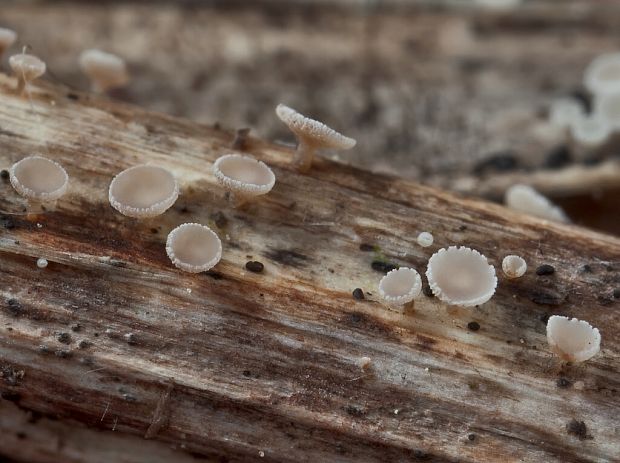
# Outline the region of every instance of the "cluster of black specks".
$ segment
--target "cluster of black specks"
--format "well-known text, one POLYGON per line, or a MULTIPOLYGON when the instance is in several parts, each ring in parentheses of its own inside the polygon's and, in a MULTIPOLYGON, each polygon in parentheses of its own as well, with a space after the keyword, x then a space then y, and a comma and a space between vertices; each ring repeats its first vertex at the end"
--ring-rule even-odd
POLYGON ((11 230, 15 228, 15 222, 9 217, 5 217, 2 217, 1 222, 3 227, 8 230, 11 230))
POLYGON ((479 323, 475 321, 472 321, 467 324, 467 328, 471 331, 477 332, 480 328, 480 324, 479 323))
POLYGON ((245 266, 246 269, 251 272, 256 273, 261 273, 264 269, 264 264, 258 261, 248 261, 245 266))
POLYGON ((357 300, 364 300, 365 298, 363 290, 360 288, 355 288, 352 293, 353 298, 357 300))
POLYGON ((90 341, 86 340, 80 340, 78 344, 78 348, 83 349, 85 349, 91 346, 92 344, 90 341))
POLYGON ((364 416, 366 412, 361 408, 357 406, 353 405, 348 405, 344 407, 344 408, 347 414, 348 414, 355 417, 360 417, 364 416))
POLYGON ((61 333, 57 333, 56 338, 58 342, 65 344, 70 344, 71 342, 71 337, 69 333, 65 332, 59 332, 61 333))
POLYGON ((7 308, 10 314, 14 316, 19 316, 22 314, 23 310, 22 305, 16 299, 12 298, 7 301, 7 308))
POLYGON ((571 383, 567 378, 563 377, 559 377, 556 382, 556 386, 559 388, 567 388, 571 386, 571 383))
POLYGON ((536 274, 540 276, 551 275, 555 273, 555 268, 551 265, 547 264, 543 264, 539 266, 538 266, 536 270, 536 274))
POLYGON ((23 379, 25 374, 24 370, 18 370, 13 367, 9 365, 0 365, 0 377, 8 384, 12 386, 16 385, 23 379))
POLYGON ((5 181, 7 181, 8 180, 10 175, 9 176, 9 171, 5 169, 4 169, 0 171, 0 178, 5 181))
POLYGON ((62 358, 64 358, 62 359, 71 357, 72 354, 70 350, 60 349, 59 349, 54 352, 54 353, 56 357, 62 358))
POLYGON ((393 264, 386 262, 378 260, 374 260, 371 264, 371 268, 376 271, 384 273, 387 273, 393 270, 398 269, 398 265, 393 264))
POLYGON ((586 439, 590 437, 587 433, 587 427, 584 421, 579 421, 573 418, 566 426, 568 434, 575 435, 581 440, 586 439))

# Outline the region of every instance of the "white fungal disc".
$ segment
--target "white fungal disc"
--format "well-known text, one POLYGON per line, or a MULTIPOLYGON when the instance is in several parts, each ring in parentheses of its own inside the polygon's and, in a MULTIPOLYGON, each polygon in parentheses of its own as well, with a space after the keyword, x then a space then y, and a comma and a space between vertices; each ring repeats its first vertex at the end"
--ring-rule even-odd
POLYGON ((591 62, 586 69, 584 75, 584 84, 589 91, 598 96, 608 94, 620 92, 620 53, 607 53, 600 55, 591 62))
POLYGON ((426 275, 431 289, 434 295, 447 304, 462 306, 473 306, 485 303, 493 296, 497 285, 497 279, 494 267, 488 263, 487 258, 479 252, 470 248, 452 246, 448 248, 442 248, 429 258, 426 275))
POLYGON ((567 317, 554 315, 549 318, 547 325, 547 336, 548 342, 552 350, 561 358, 566 361, 577 362, 582 362, 588 360, 599 352, 601 337, 598 329, 593 327, 587 322, 575 318, 571 319, 567 317))
POLYGON ((42 202, 51 202, 56 200, 65 194, 68 186, 69 178, 64 168, 56 162, 40 156, 30 156, 19 161, 12 166, 9 172, 11 184, 18 193, 30 200, 42 202))
POLYGON ((417 240, 418 244, 423 247, 428 247, 432 245, 434 240, 434 238, 432 234, 428 232, 422 232, 418 235, 417 240))
POLYGON ((552 102, 549 111, 549 119, 550 123, 559 128, 565 129, 572 126, 574 122, 584 116, 584 108, 574 99, 562 98, 552 102))
POLYGON ((509 278, 518 278, 524 275, 527 269, 527 265, 525 260, 522 257, 514 255, 507 255, 502 261, 502 269, 505 275, 509 278))
POLYGON ((127 169, 118 174, 112 181, 109 188, 109 200, 111 205, 122 214, 130 217, 141 218, 153 217, 161 214, 174 204, 178 197, 179 191, 177 183, 172 173, 163 168, 149 165, 139 165, 127 169))
POLYGON ((222 253, 222 246, 221 241, 215 232, 214 232, 207 226, 195 223, 187 223, 179 226, 172 230, 167 237, 166 246, 166 252, 173 264, 178 268, 187 272, 193 273, 197 273, 209 270, 213 267, 220 261, 222 253))
POLYGON ((228 154, 217 159, 213 166, 213 171, 217 179, 224 188, 241 195, 248 196, 256 196, 266 194, 273 188, 276 179, 274 173, 264 162, 259 161, 252 157, 235 154, 228 154))
POLYGON ((401 267, 401 268, 392 270, 385 275, 381 280, 379 284, 379 292, 381 297, 390 305, 400 306, 408 303, 420 295, 422 284, 420 275, 416 270, 411 268, 401 267))

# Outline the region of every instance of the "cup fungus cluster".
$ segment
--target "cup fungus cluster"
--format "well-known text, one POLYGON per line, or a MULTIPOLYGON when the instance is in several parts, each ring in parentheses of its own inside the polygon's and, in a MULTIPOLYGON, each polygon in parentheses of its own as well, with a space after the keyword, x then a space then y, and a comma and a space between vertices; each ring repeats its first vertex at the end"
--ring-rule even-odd
POLYGON ((15 163, 9 170, 9 176, 11 184, 16 191, 27 199, 31 203, 39 203, 47 205, 53 205, 67 191, 69 179, 68 175, 64 168, 56 162, 40 156, 29 156, 15 163))

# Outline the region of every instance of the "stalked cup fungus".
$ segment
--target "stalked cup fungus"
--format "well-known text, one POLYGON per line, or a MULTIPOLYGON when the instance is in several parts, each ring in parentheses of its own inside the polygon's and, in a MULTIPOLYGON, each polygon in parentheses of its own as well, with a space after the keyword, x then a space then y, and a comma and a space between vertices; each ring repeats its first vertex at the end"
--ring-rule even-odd
POLYGON ((314 155, 317 150, 324 149, 334 149, 347 150, 352 148, 356 145, 356 140, 345 136, 337 132, 324 124, 320 122, 304 116, 293 109, 280 103, 276 109, 276 114, 289 128, 294 133, 298 140, 298 144, 293 163, 299 172, 306 172, 311 166, 314 155))
POLYGON ((213 267, 220 261, 222 253, 222 245, 220 240, 216 233, 207 226, 195 223, 186 223, 177 227, 169 233, 166 243, 166 251, 169 258, 176 267, 184 271, 192 273, 197 273, 207 271, 213 267))
POLYGON ((2 58, 5 52, 15 41, 17 37, 16 32, 10 29, 0 27, 0 59, 2 58))
POLYGON ((502 261, 502 269, 505 275, 509 278, 518 278, 524 275, 527 269, 527 265, 525 260, 522 257, 514 255, 507 255, 502 261))
POLYGON ((600 95, 616 93, 620 92, 620 53, 608 53, 597 56, 587 67, 584 74, 584 85, 590 92, 596 95, 600 95))
POLYGON ((563 360, 573 362, 582 362, 588 360, 599 352, 601 337, 598 329, 593 327, 585 321, 579 320, 575 318, 571 319, 567 317, 554 315, 549 318, 547 325, 547 337, 551 350, 557 354, 563 360))
POLYGON ((562 209, 554 205, 544 196, 528 185, 519 184, 515 184, 508 189, 505 194, 505 204, 510 208, 528 214, 550 220, 561 222, 569 222, 568 218, 562 209))
POLYGON ((585 115, 578 118, 573 121, 570 127, 570 133, 573 139, 581 145, 588 147, 597 147, 605 143, 608 139, 611 133, 612 129, 610 122, 618 124, 620 115, 620 109, 610 107, 606 109, 606 115, 599 113, 592 115, 585 115), (618 114, 613 113, 618 109, 618 114))
POLYGON ((230 194, 236 206, 240 206, 253 197, 266 194, 273 188, 276 179, 274 173, 264 162, 256 160, 252 157, 235 154, 228 154, 217 159, 213 166, 213 172, 219 182, 230 194))
POLYGON ((418 235, 417 240, 418 244, 423 247, 428 247, 432 245, 434 240, 434 238, 432 234, 428 232, 422 232, 418 235))
POLYGON ((403 267, 389 271, 380 281, 379 286, 379 294, 388 305, 394 307, 402 307, 409 303, 419 296, 421 292, 422 286, 421 278, 419 274, 415 269, 403 267))
POLYGON ((479 252, 471 248, 452 246, 448 248, 442 248, 429 258, 426 274, 431 289, 434 295, 447 304, 467 307, 483 304, 493 296, 497 285, 497 279, 494 267, 488 263, 487 258, 479 252))
POLYGON ((17 92, 21 94, 25 93, 28 84, 45 73, 46 69, 46 64, 36 56, 30 54, 23 53, 14 55, 9 58, 9 64, 18 80, 17 92))
POLYGON ((35 203, 52 204, 62 196, 67 190, 69 179, 68 175, 64 168, 56 162, 40 156, 30 156, 19 161, 12 166, 9 171, 10 181, 14 189, 21 195, 25 197, 31 202, 35 203))
POLYGON ((154 217, 163 213, 174 204, 178 197, 179 191, 178 184, 172 173, 161 167, 149 165, 137 165, 124 170, 113 179, 109 187, 109 200, 111 205, 122 214, 130 217, 141 218, 154 217))
POLYGON ((103 93, 110 89, 122 87, 126 85, 129 80, 129 76, 126 67, 125 61, 121 58, 115 55, 95 49, 89 49, 82 52, 79 59, 79 63, 81 70, 90 78, 93 91, 103 93))
POLYGON ((561 98, 552 102, 549 111, 549 119, 550 123, 559 128, 564 129, 571 127, 573 123, 584 115, 584 109, 575 99, 569 98, 561 98))

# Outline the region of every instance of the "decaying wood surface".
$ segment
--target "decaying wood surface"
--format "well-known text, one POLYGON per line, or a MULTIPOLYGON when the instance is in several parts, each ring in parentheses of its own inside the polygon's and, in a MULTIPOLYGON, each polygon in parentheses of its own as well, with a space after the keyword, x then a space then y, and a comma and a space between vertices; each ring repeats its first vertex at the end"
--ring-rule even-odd
POLYGON ((492 205, 320 159, 307 176, 290 170, 291 150, 251 137, 245 150, 274 167, 278 182, 271 193, 244 210, 231 210, 209 169, 216 157, 230 151, 235 134, 44 84, 32 89, 32 104, 12 93, 14 79, 0 77, 0 158, 3 169, 28 154, 39 153, 63 163, 71 177, 70 191, 53 212, 23 216, 26 205, 5 180, 1 181, 0 288, 0 455, 12 461, 250 461, 495 461, 560 462, 615 461, 620 453, 620 353, 618 300, 612 295, 620 286, 620 240, 580 228, 544 222, 492 205), (450 244, 466 244, 482 251, 498 267, 504 254, 520 253, 531 267, 525 277, 510 282, 500 276, 499 290, 490 302, 476 309, 449 308, 426 295, 403 315, 387 309, 376 300, 381 263, 408 265, 423 271, 431 253, 450 244), (125 167, 145 162, 166 166, 179 178, 182 194, 174 207, 156 221, 136 221, 117 214, 107 203, 107 187, 112 177, 125 167), (214 271, 193 276, 172 267, 163 249, 167 233, 178 224, 193 221, 211 225, 223 239, 224 255, 214 271), (547 350, 544 319, 554 313, 586 319, 601 330, 603 342, 601 353, 584 365, 563 365, 547 350), (435 245, 419 248, 414 238, 423 230, 434 232, 435 245), (556 266, 555 275, 538 277, 533 270, 543 262, 556 266), (244 264, 257 259, 266 265, 263 274, 247 272, 244 264), (357 363, 363 355, 373 359, 369 371, 361 371, 357 363), (357 287, 366 290, 366 300, 354 300, 350 292, 357 287), (49 260, 46 270, 35 267, 38 256, 49 260), (480 323, 477 332, 467 328, 471 321, 480 323), (125 450, 136 457, 113 458, 125 450))

